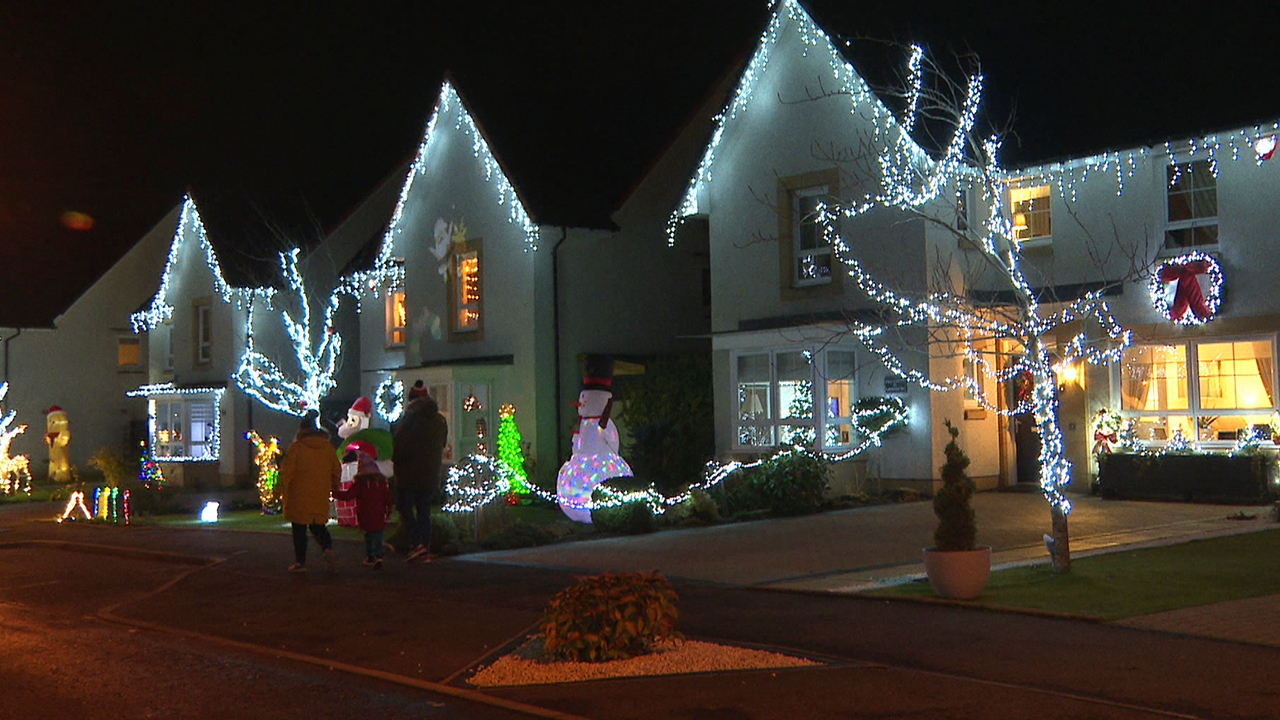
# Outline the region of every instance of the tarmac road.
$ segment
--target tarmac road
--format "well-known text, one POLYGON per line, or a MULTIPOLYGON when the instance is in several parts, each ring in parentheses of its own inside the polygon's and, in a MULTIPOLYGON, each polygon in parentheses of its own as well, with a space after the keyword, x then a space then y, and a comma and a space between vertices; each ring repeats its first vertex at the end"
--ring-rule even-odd
POLYGON ((561 570, 478 562, 391 563, 379 574, 360 567, 357 543, 339 544, 339 573, 286 574, 290 541, 283 535, 28 522, 48 510, 0 508, 0 689, 0 717, 78 718, 157 717, 206 718, 454 717, 731 718, 1276 718, 1280 649, 1067 619, 990 612, 962 606, 880 601, 845 595, 774 591, 689 581, 679 582, 681 629, 688 637, 793 651, 828 662, 816 669, 730 672, 507 688, 476 693, 462 682, 469 673, 536 625, 547 598, 573 580, 561 570))

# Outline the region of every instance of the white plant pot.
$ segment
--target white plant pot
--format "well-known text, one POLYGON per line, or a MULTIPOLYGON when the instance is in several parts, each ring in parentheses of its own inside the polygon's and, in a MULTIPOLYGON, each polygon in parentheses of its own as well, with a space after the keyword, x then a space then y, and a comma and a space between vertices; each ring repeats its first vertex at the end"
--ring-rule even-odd
POLYGON ((939 597, 951 599, 968 600, 978 597, 986 585, 989 576, 991 551, 990 547, 984 546, 973 550, 963 551, 940 551, 931 548, 923 549, 924 565, 929 582, 934 591, 939 597))

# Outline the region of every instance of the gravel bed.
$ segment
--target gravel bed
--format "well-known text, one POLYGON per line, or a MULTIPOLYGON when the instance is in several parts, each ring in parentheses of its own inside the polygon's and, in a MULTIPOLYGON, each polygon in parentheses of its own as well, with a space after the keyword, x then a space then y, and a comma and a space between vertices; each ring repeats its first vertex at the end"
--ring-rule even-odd
POLYGON ((536 637, 479 671, 466 682, 479 687, 550 684, 609 678, 652 675, 663 675, 732 670, 819 666, 824 663, 779 653, 689 640, 670 644, 650 654, 627 659, 593 663, 548 660, 542 653, 541 637, 536 637))

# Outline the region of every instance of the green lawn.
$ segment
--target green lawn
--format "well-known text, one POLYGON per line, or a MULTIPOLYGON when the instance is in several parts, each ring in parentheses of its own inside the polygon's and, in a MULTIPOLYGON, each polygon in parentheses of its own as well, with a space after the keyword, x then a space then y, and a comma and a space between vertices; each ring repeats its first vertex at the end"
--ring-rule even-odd
MULTIPOLYGON (((1047 564, 993 572, 984 593, 973 603, 988 606, 1021 608, 1072 614, 1110 620, 1230 600, 1280 593, 1280 531, 1273 530, 1162 547, 1099 555, 1072 561, 1071 573, 1058 575, 1047 564)), ((883 597, 934 597, 926 580, 864 593, 883 597)))
MULTIPOLYGON (((196 513, 159 515, 133 518, 133 525, 155 525, 171 527, 203 527, 221 530, 272 532, 286 534, 291 532, 291 525, 281 515, 264 515, 258 510, 240 510, 219 513, 218 523, 214 524, 200 522, 196 513)), ((363 535, 358 528, 343 527, 331 522, 328 527, 333 537, 343 539, 362 539, 363 535)))

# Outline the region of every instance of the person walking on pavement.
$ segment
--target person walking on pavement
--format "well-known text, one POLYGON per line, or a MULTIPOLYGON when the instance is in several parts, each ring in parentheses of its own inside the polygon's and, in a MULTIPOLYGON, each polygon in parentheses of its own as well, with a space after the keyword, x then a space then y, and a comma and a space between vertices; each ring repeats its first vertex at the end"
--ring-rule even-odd
POLYGON ((425 562, 429 560, 431 529, 431 505, 440 488, 442 460, 448 434, 447 424, 436 403, 420 380, 409 390, 409 401, 405 407, 403 416, 394 431, 393 452, 397 509, 409 532, 410 544, 408 560, 425 562))
POLYGON ((318 426, 318 414, 312 411, 304 416, 294 441, 288 448, 280 465, 279 488, 284 518, 292 524, 292 533, 296 562, 287 569, 292 572, 305 572, 308 529, 316 539, 323 551, 327 565, 332 572, 337 566, 332 546, 332 539, 326 527, 329 516, 329 502, 331 493, 338 490, 341 473, 341 465, 329 441, 329 434, 318 426))
POLYGON ((364 534, 366 549, 365 564, 376 570, 381 569, 383 562, 383 540, 384 530, 391 514, 392 499, 387 479, 379 469, 370 444, 362 440, 352 444, 364 446, 353 452, 356 466, 356 473, 349 487, 333 493, 336 499, 354 501, 357 524, 364 534))

